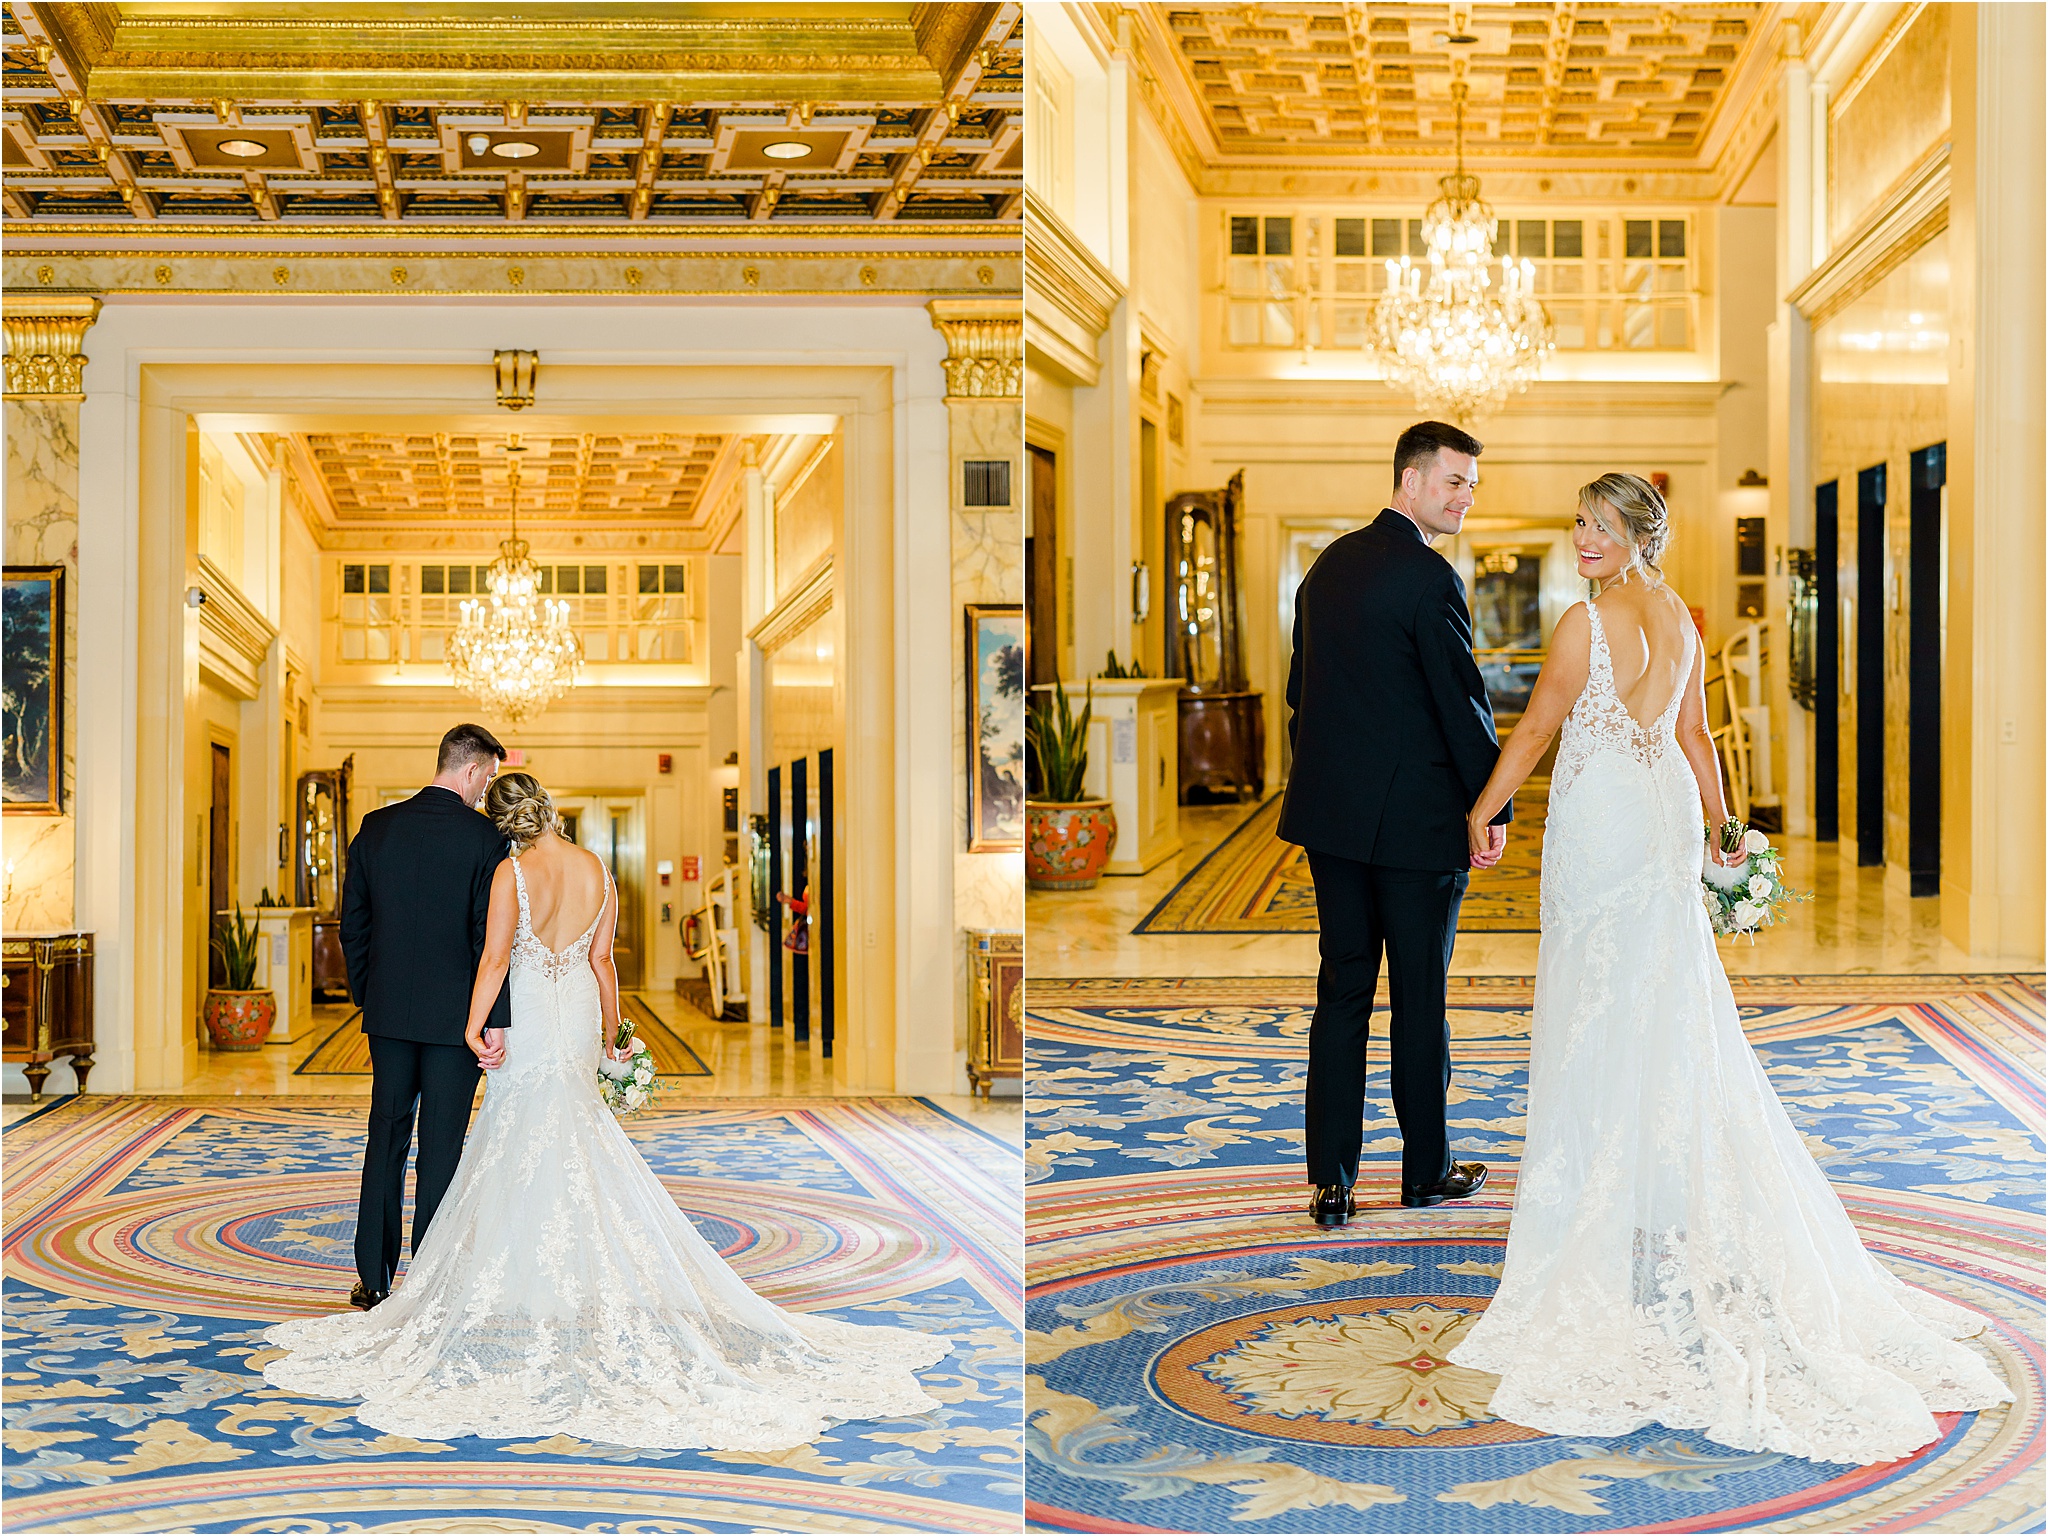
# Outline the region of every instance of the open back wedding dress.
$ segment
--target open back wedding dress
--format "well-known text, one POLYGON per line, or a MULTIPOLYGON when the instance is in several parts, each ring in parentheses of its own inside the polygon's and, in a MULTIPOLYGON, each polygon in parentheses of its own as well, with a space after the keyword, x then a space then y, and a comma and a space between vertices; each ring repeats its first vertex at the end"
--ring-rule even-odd
POLYGON ((951 1339, 792 1313, 754 1294, 694 1228, 621 1129, 597 1090, 601 1027, 599 995, 588 952, 598 926, 615 908, 608 879, 598 919, 563 953, 551 952, 533 933, 524 874, 513 856, 519 913, 509 972, 513 1017, 504 1065, 493 1071, 454 1180, 400 1286, 374 1310, 283 1322, 265 1335, 291 1352, 263 1367, 269 1385, 318 1396, 363 1399, 357 1418, 375 1429, 427 1440, 567 1435, 638 1448, 782 1449, 815 1440, 832 1421, 916 1415, 938 1407, 913 1374, 950 1354, 951 1339))
MULTIPOLYGON (((1674 732, 1685 688, 1645 727, 1619 698, 1598 605, 1587 603, 1592 638, 1588 681, 1561 728, 1545 833, 1526 1139, 1502 1279, 1486 1312, 1451 1356, 1458 1364, 1500 1374, 1491 1411, 1511 1422, 1563 1435, 1619 1436, 1652 1423, 1701 1432, 1727 1446, 1860 1465, 1899 1458, 1938 1438, 1933 1411, 1984 1408, 2011 1398, 1976 1352, 1952 1341, 1982 1330, 1981 1318, 1900 1282, 1865 1251, 1840 1202, 1814 1163, 1745 1038, 1700 893, 1702 842, 1699 790, 1674 732)), ((1685 678, 1690 679, 1694 638, 1688 621, 1685 678)))

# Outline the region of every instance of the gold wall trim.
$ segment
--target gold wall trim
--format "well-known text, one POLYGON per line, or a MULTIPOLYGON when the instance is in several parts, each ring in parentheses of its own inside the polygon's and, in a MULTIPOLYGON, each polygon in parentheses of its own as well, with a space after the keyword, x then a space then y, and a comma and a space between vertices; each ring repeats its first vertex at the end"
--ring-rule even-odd
POLYGON ((83 399, 82 372, 89 360, 82 352, 85 334, 100 313, 101 300, 92 293, 8 293, 0 310, 0 334, 5 334, 5 398, 83 399))
POLYGON ((791 294, 882 297, 1017 294, 1024 280, 1020 250, 917 255, 780 252, 661 255, 550 251, 519 258, 414 249, 351 256, 304 252, 237 252, 168 248, 145 253, 90 250, 11 251, 0 266, 7 289, 33 303, 36 291, 89 290, 105 294, 424 295, 560 296, 719 296, 771 300, 791 294))
POLYGON ((1945 143, 1932 152, 1884 203, 1787 297, 1812 326, 1821 324, 1868 292, 1923 245, 1947 228, 1949 220, 1950 146, 1945 143))
POLYGON ((994 301, 934 298, 927 306, 933 322, 947 342, 948 354, 942 365, 947 377, 947 398, 1021 399, 1023 376, 1023 320, 1020 300, 994 301))
POLYGON ((669 241, 682 242, 741 236, 752 243, 750 254, 823 257, 870 249, 877 254, 905 254, 904 247, 932 241, 930 254, 964 254, 947 241, 1001 240, 1012 255, 1022 234, 1019 221, 902 222, 880 227, 849 222, 760 224, 740 221, 695 221, 685 224, 593 220, 561 225, 444 224, 276 223, 245 235, 244 227, 164 221, 126 226, 89 222, 9 218, 0 227, 10 241, 41 237, 131 240, 153 251, 165 240, 208 239, 224 242, 261 238, 265 251, 277 251, 293 238, 308 237, 330 242, 408 242, 435 239, 458 240, 470 245, 495 244, 523 250, 552 243, 614 236, 643 252, 669 241), (788 251, 787 241, 826 238, 846 243, 831 252, 788 251))
POLYGON ((771 653, 831 609, 834 601, 834 563, 829 554, 810 569, 786 597, 747 634, 764 653, 771 653))

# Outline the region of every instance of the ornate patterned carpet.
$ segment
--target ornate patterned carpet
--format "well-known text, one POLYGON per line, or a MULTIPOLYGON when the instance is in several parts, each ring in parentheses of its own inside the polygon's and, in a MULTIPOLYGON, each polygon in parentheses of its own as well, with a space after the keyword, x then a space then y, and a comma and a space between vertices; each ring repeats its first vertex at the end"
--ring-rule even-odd
MULTIPOLYGON (((634 1023, 637 1034, 647 1042, 663 1076, 712 1076, 712 1071, 683 1037, 661 1021, 642 997, 630 992, 621 993, 621 1006, 634 1023)), ((369 1076, 373 1071, 366 1039, 360 1024, 361 1010, 357 1009, 319 1041, 294 1071, 294 1075, 369 1076)))
POLYGON ((1398 1137, 1385 1094, 1384 1038, 1376 1039, 1359 1218, 1348 1228, 1319 1233, 1303 1213, 1300 1101, 1312 980, 1033 980, 1027 1218, 1027 1523, 1039 1530, 1220 1532, 2031 1531, 2042 1529, 2042 977, 1740 978, 1746 1028, 1789 1110, 1870 1245, 1897 1274, 1981 1312, 1988 1329, 1974 1344, 2016 1389, 2013 1407, 1941 1418, 1941 1439, 1900 1463, 1866 1469, 1730 1451, 1693 1434, 1653 1428, 1619 1439, 1556 1439, 1501 1422, 1487 1412, 1494 1377, 1445 1362, 1498 1278, 1523 1126, 1531 979, 1454 978, 1454 1145, 1494 1170, 1480 1202, 1413 1211, 1398 1206, 1398 1137))
POLYGON ((1017 1158, 1013 1149, 919 1100, 714 1100, 629 1121, 631 1134, 699 1228, 757 1288, 787 1306, 953 1334, 957 1351, 922 1377, 944 1408, 919 1418, 841 1425, 816 1444, 775 1454, 646 1451, 574 1440, 420 1442, 364 1429, 344 1403, 305 1399, 263 1384, 263 1326, 346 1303, 364 1112, 360 1099, 71 1098, 5 1130, 6 1527, 14 1531, 1015 1531, 1021 1492, 1019 1436, 1017 1158))
MULTIPOLYGON (((1258 807, 1187 875, 1131 931, 1138 933, 1314 933, 1319 930, 1313 886, 1305 850, 1276 836, 1282 798, 1276 795, 1258 807)), ((1457 921, 1461 932, 1537 932, 1539 928, 1539 881, 1548 780, 1533 780, 1517 797, 1504 858, 1490 871, 1475 871, 1457 921)))

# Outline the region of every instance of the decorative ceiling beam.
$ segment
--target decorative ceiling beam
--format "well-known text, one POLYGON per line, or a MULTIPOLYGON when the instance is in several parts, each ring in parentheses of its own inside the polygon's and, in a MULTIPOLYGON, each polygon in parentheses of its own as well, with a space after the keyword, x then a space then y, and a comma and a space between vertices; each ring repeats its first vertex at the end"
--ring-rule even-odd
POLYGON ((919 123, 912 148, 897 159, 890 187, 878 197, 875 217, 888 221, 898 217, 914 186, 954 127, 966 102, 974 95, 997 53, 1005 46, 1022 18, 1022 5, 1016 0, 1000 4, 936 6, 923 7, 926 12, 944 12, 961 26, 962 42, 945 79, 939 107, 924 114, 919 123))

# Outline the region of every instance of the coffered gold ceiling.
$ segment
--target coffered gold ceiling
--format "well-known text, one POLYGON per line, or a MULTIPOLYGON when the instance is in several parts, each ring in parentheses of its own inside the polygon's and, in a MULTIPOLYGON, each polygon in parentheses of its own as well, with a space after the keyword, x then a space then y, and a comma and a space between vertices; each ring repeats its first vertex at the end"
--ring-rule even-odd
MULTIPOLYGON (((455 523, 503 523, 513 509, 507 447, 516 435, 463 432, 386 433, 316 431, 288 434, 298 466, 324 500, 323 519, 336 528, 455 523)), ((729 435, 605 432, 572 434, 516 433, 520 445, 518 511, 523 522, 662 528, 695 526, 704 516, 703 493, 736 440, 729 435)))
POLYGON ((1196 102, 1207 156, 1227 162, 1237 158, 1446 160, 1455 148, 1454 80, 1467 83, 1466 146, 1470 160, 1536 153, 1566 165, 1690 161, 1696 156, 1747 52, 1760 45, 1762 4, 1577 4, 1556 1, 1532 4, 1324 3, 1147 5, 1142 11, 1158 56, 1170 57, 1187 101, 1196 102))
POLYGON ((1020 4, 526 4, 480 7, 403 4, 10 0, 0 8, 5 64, 0 110, 9 221, 133 227, 153 221, 283 236, 370 226, 649 230, 711 224, 864 226, 1014 221, 1022 205, 1020 4))

